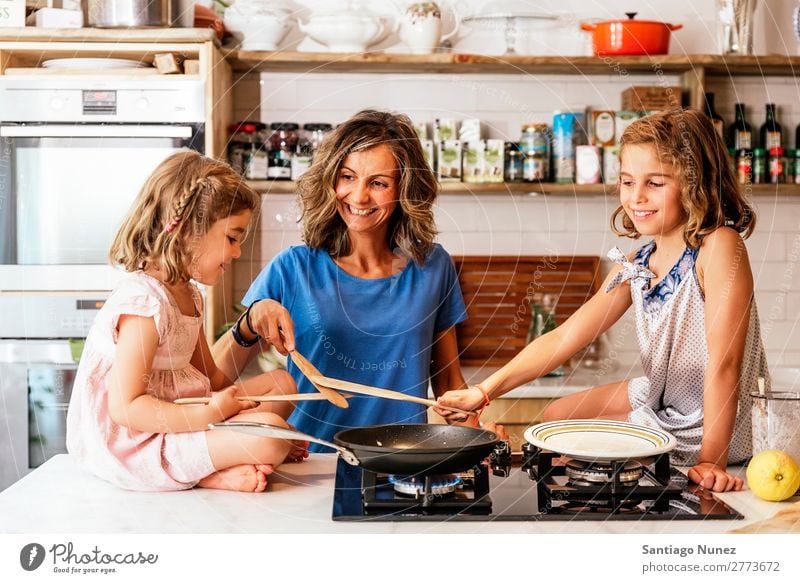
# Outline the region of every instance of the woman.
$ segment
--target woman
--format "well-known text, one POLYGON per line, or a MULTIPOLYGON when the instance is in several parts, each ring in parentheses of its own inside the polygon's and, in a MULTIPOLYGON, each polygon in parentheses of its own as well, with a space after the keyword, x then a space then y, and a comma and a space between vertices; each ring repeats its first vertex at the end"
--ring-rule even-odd
MULTIPOLYGON (((407 116, 366 109, 339 126, 323 144, 311 168, 298 182, 304 245, 290 247, 275 257, 254 281, 242 302, 249 308, 237 326, 215 345, 214 355, 222 370, 235 378, 255 354, 271 344, 283 355, 297 349, 327 376, 396 390, 420 397, 427 396, 429 381, 437 397, 448 390, 466 388, 458 362, 455 325, 467 317, 452 259, 434 240, 433 204, 439 185, 427 164, 412 124, 407 116)), ((368 397, 354 397, 346 410, 322 401, 301 401, 289 421, 300 430, 327 440, 343 428, 376 424, 426 422, 425 409, 419 404, 368 397)), ((288 369, 302 394, 317 391, 290 360, 288 369)), ((311 451, 325 450, 313 444, 311 451)))

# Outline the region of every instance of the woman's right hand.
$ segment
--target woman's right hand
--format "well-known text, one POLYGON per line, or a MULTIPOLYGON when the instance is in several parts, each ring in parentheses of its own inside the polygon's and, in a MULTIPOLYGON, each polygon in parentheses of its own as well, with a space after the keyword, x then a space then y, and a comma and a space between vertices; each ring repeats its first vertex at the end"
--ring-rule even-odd
POLYGON ((295 343, 293 322, 289 313, 280 303, 270 299, 263 299, 250 307, 250 322, 254 328, 253 332, 259 335, 265 341, 273 346, 284 356, 295 349, 295 343))
POLYGON ((209 404, 221 419, 215 419, 215 421, 224 420, 228 419, 244 410, 256 407, 260 404, 252 401, 244 401, 237 399, 237 389, 234 385, 227 388, 213 392, 209 404))

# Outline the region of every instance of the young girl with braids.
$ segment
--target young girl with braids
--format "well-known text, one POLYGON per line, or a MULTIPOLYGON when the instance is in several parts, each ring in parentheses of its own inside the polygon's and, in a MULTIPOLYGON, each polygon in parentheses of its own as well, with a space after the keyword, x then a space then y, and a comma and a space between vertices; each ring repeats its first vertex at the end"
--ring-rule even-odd
POLYGON ((118 232, 109 252, 111 261, 128 271, 99 312, 88 336, 75 381, 67 419, 67 448, 76 461, 102 478, 126 489, 152 491, 188 489, 195 486, 246 491, 264 491, 268 474, 284 460, 301 460, 306 454, 304 444, 225 431, 208 431, 208 424, 228 419, 258 421, 286 427, 285 417, 293 410, 288 402, 255 404, 235 397, 296 392, 294 384, 287 372, 268 373, 236 386, 214 365, 203 329, 203 304, 194 282, 213 286, 233 259, 240 256, 241 245, 259 198, 230 167, 188 150, 172 155, 159 165, 145 183, 131 211, 118 232), (209 405, 181 406, 172 402, 181 397, 210 397, 209 405))

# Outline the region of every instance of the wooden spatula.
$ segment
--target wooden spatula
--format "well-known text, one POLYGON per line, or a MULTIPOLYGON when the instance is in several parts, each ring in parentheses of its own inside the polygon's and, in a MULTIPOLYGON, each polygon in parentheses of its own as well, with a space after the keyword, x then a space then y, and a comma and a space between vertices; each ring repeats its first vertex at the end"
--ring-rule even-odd
MULTIPOLYGON (((264 402, 301 401, 327 400, 325 396, 321 393, 297 393, 299 394, 247 396, 239 396, 235 398, 241 401, 264 402)), ((176 399, 172 402, 179 405, 200 404, 207 404, 212 400, 208 397, 188 397, 176 399)), ((352 395, 343 395, 344 398, 350 398, 352 395)))
POLYGON ((319 375, 311 379, 315 384, 352 393, 369 395, 389 399, 407 401, 425 405, 429 407, 438 407, 442 409, 460 413, 470 416, 474 416, 478 413, 441 405, 433 400, 411 396, 401 392, 369 386, 319 375))
POLYGON ((314 380, 315 377, 323 377, 318 369, 311 364, 305 357, 295 349, 291 354, 293 362, 323 396, 330 402, 338 407, 345 408, 349 407, 347 400, 337 391, 325 386, 321 385, 314 380))

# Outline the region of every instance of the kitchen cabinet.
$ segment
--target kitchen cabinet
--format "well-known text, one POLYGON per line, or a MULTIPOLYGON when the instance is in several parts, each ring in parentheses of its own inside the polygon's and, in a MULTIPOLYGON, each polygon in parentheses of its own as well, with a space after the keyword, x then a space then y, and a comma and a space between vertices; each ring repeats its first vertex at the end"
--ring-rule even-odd
MULTIPOLYGON (((0 76, 63 75, 74 78, 84 76, 94 78, 128 78, 146 75, 159 75, 155 68, 147 68, 70 70, 41 68, 42 62, 49 59, 68 58, 120 58, 152 63, 156 54, 169 53, 198 63, 197 73, 159 76, 166 81, 190 77, 203 81, 205 100, 204 148, 207 155, 219 158, 225 156, 227 141, 227 127, 230 122, 231 69, 219 48, 216 38, 211 30, 195 29, 144 29, 110 30, 85 28, 61 30, 29 27, 17 29, 0 29, 0 76)), ((232 318, 232 276, 223 276, 222 282, 206 292, 207 332, 210 342, 214 331, 223 323, 232 318)))

